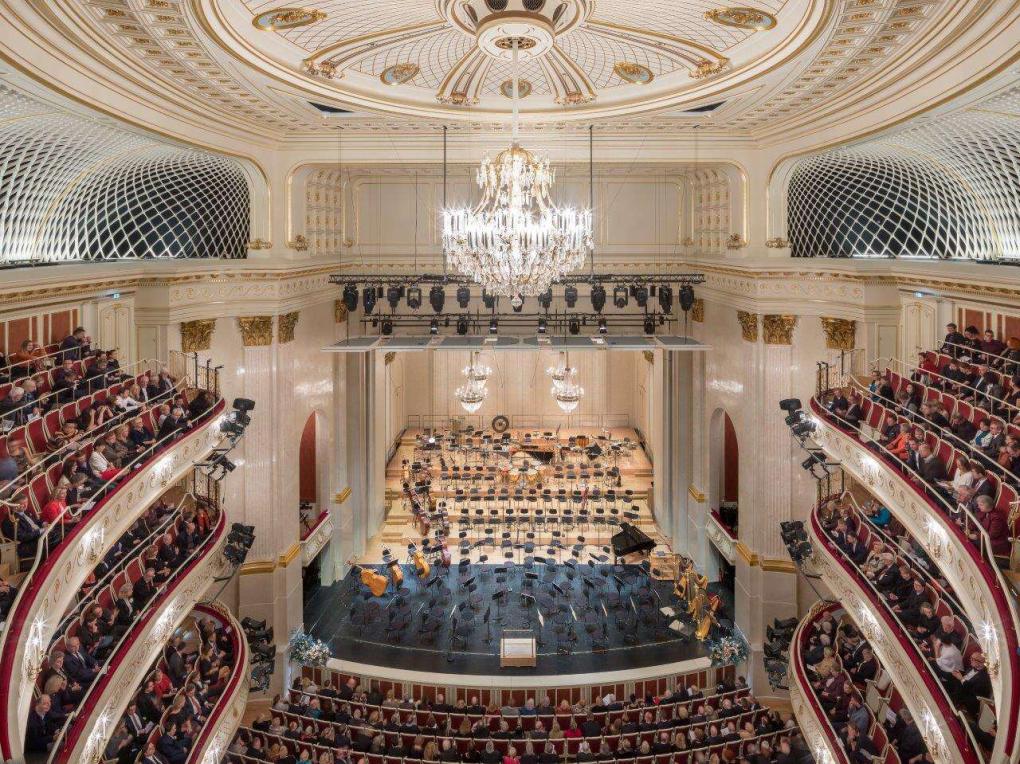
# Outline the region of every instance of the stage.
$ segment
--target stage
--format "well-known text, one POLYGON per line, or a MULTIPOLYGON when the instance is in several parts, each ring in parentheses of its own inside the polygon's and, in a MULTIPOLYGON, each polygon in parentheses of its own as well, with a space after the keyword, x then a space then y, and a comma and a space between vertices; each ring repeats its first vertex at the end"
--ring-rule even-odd
POLYGON ((405 580, 402 590, 373 598, 361 583, 358 571, 353 571, 342 581, 317 591, 305 607, 305 626, 314 637, 327 641, 335 659, 392 668, 485 675, 576 674, 645 667, 704 658, 708 650, 693 638, 693 621, 681 615, 685 635, 667 628, 675 618, 662 614, 661 607, 680 608, 672 593, 673 582, 654 579, 638 566, 578 565, 576 570, 559 563, 551 565, 515 566, 503 573, 500 566, 474 564, 441 569, 429 586, 416 579, 412 567, 403 565, 405 580), (500 668, 499 645, 504 631, 530 631, 538 642, 535 668, 500 668))

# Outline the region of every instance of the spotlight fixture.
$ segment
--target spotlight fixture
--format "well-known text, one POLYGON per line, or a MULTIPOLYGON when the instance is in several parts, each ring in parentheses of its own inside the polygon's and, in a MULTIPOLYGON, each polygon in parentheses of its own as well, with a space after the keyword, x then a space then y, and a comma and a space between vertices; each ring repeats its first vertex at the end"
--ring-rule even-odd
POLYGON ((572 285, 568 285, 565 289, 564 294, 564 299, 568 308, 575 308, 578 298, 578 291, 576 287, 572 285))
POLYGON ((457 334, 463 336, 468 333, 469 325, 469 319, 465 316, 461 316, 457 318, 456 329, 457 334))
POLYGON ((492 310, 495 306, 497 297, 489 293, 483 289, 482 296, 483 303, 486 309, 492 310))
POLYGON ((579 322, 575 319, 571 319, 568 324, 569 334, 577 336, 580 332, 580 326, 579 322))
POLYGON ((679 301, 681 309, 686 313, 693 307, 695 297, 693 288, 690 285, 686 284, 679 289, 679 301))
POLYGON ((456 291, 456 299, 460 308, 467 308, 469 304, 471 295, 469 287, 465 285, 460 285, 456 291))
POLYGON ((423 301, 422 291, 418 286, 408 288, 407 293, 407 304, 410 309, 417 310, 421 308, 423 301))
POLYGON ((494 335, 498 334, 498 318, 492 317, 489 322, 489 334, 494 335))
POLYGON ((636 302, 639 307, 644 308, 647 306, 649 295, 649 290, 647 285, 641 284, 635 287, 633 291, 634 297, 636 302))
POLYGON ((622 285, 617 285, 613 291, 613 303, 617 309, 622 309, 627 306, 629 299, 628 291, 626 287, 622 285))
POLYGON ((430 324, 430 335, 434 336, 439 334, 439 323, 437 318, 433 318, 430 324))
POLYGON ((376 288, 371 286, 366 286, 363 290, 362 299, 365 315, 371 314, 374 309, 376 302, 376 288))
POLYGON ((392 335, 393 331, 393 323, 390 319, 386 319, 382 321, 381 329, 381 333, 386 336, 392 335))
POLYGON ((358 287, 354 284, 348 284, 344 286, 342 300, 348 311, 352 312, 356 310, 358 303, 358 287))
POLYGON ((791 429, 794 436, 803 437, 815 432, 816 426, 813 422, 807 420, 793 425, 791 429))
POLYGON ((663 285, 658 288, 658 301, 663 313, 671 313, 673 302, 673 289, 668 285, 663 285))
POLYGON ((402 295, 402 291, 401 287, 394 285, 388 287, 386 293, 387 301, 391 310, 396 310, 402 295))
POLYGON ((605 317, 600 317, 598 320, 598 330, 599 334, 603 335, 607 334, 607 323, 605 317))
POLYGON ((545 317, 539 317, 537 331, 539 335, 545 335, 547 332, 547 321, 545 317))
POLYGON ((590 298, 593 309, 600 314, 605 307, 606 299, 606 289, 600 284, 595 284, 592 288, 590 294, 590 298))
POLYGON ((552 290, 551 287, 537 297, 537 301, 542 308, 548 311, 551 305, 552 299, 552 290))
POLYGON ((648 315, 644 318, 643 325, 644 333, 650 335, 655 334, 655 321, 654 316, 648 315))
POLYGON ((246 413, 254 409, 256 404, 253 400, 244 398, 235 398, 231 407, 243 413, 246 413))
POLYGON ((779 402, 779 408, 784 411, 790 414, 802 408, 800 399, 794 398, 784 399, 779 402))
POLYGON ((441 313, 443 309, 445 301, 445 292, 442 286, 436 285, 430 289, 429 298, 430 305, 435 313, 441 313))

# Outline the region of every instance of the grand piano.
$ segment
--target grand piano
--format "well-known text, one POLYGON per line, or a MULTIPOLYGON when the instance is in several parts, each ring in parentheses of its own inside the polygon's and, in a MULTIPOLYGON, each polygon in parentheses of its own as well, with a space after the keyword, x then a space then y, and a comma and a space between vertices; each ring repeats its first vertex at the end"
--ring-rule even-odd
POLYGON ((621 530, 611 537, 611 542, 615 559, 636 553, 647 554, 653 550, 656 544, 648 535, 630 523, 622 522, 620 526, 621 530))

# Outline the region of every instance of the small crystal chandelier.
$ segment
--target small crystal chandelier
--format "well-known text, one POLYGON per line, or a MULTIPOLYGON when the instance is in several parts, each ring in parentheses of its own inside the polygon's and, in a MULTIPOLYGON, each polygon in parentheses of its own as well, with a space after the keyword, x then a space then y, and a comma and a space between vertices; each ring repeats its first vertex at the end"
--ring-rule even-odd
POLYGON ((450 265, 483 286, 488 293, 520 300, 522 296, 535 296, 544 292, 555 282, 583 264, 592 246, 592 210, 554 206, 550 194, 555 177, 547 159, 536 157, 518 144, 519 103, 518 74, 518 42, 516 36, 513 40, 513 89, 512 144, 492 160, 486 156, 477 173, 477 182, 483 193, 481 201, 473 208, 447 208, 443 210, 442 244, 450 265))
POLYGON ((559 363, 551 366, 546 369, 546 374, 551 378, 554 392, 564 385, 575 373, 576 369, 568 366, 564 353, 560 353, 559 363))
POLYGON ((457 388, 454 394, 464 409, 469 413, 475 413, 483 404, 487 396, 487 389, 483 383, 469 379, 463 386, 457 388))
POLYGON ((559 406, 564 413, 569 414, 573 412, 579 404, 584 394, 584 389, 571 378, 563 383, 559 388, 553 387, 553 396, 559 406))
POLYGON ((464 367, 462 374, 470 381, 478 382, 484 384, 491 375, 493 369, 478 362, 478 352, 472 352, 468 366, 464 367))

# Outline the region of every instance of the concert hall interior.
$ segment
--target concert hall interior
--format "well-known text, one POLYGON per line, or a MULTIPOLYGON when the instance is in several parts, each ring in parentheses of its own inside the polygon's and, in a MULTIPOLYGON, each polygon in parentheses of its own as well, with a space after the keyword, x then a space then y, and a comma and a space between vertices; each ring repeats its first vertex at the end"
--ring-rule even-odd
POLYGON ((584 764, 1020 764, 1020 2, 996 0, 159 0, 13 0, 0 9, 0 764, 584 764))

